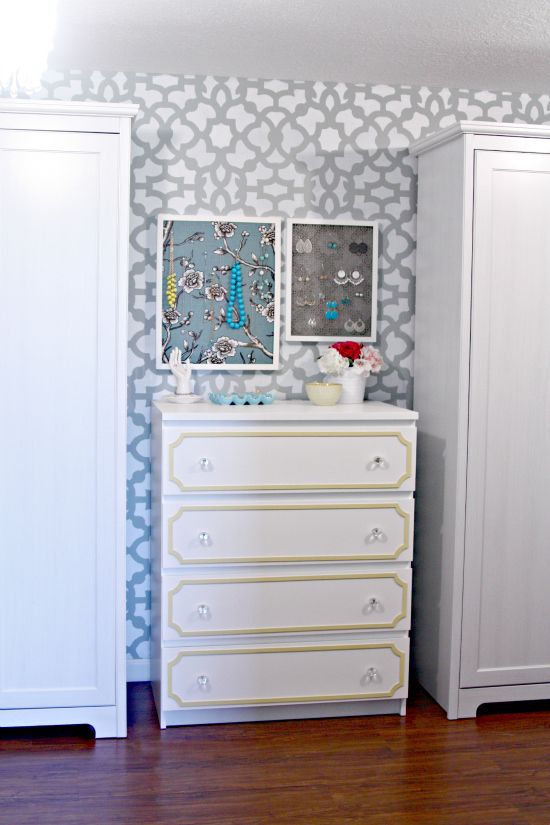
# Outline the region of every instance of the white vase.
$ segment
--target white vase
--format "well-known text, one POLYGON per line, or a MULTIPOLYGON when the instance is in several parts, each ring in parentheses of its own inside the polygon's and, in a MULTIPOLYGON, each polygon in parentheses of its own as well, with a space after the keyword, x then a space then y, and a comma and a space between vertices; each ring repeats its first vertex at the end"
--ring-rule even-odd
POLYGON ((330 383, 342 383, 342 393, 339 402, 341 404, 358 404, 364 401, 367 377, 358 373, 351 369, 347 369, 342 376, 330 376, 330 383))

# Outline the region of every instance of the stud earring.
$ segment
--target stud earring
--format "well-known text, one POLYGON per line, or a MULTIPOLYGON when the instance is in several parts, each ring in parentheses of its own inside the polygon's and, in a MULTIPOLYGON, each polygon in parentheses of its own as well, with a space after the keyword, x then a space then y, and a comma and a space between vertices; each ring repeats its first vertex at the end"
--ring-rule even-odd
POLYGON ((345 299, 342 299, 341 304, 344 306, 351 304, 351 299, 347 298, 343 298, 345 299))
POLYGON ((364 293, 360 292, 356 292, 355 295, 355 297, 360 297, 360 298, 364 297, 364 293))
POLYGON ((335 242, 328 242, 327 244, 327 248, 331 250, 335 250, 338 248, 338 244, 335 242))
POLYGON ((327 320, 334 320, 338 318, 338 312, 337 307, 338 305, 336 301, 328 301, 326 303, 327 311, 325 312, 325 316, 327 320))
POLYGON ((367 254, 368 250, 368 245, 365 243, 354 243, 352 242, 349 246, 349 251, 354 254, 367 254))

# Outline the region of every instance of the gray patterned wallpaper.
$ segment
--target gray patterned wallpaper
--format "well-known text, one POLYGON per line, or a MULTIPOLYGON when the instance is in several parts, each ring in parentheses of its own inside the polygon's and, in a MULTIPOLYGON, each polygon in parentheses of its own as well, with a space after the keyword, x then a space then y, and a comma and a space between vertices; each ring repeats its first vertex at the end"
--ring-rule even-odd
MULTIPOLYGON (((212 215, 234 211, 248 214, 381 221, 378 340, 386 367, 370 384, 369 397, 408 406, 412 396, 412 362, 414 335, 415 164, 406 151, 410 141, 462 119, 550 122, 550 96, 317 82, 263 81, 207 77, 69 72, 48 74, 40 97, 81 100, 132 101, 140 104, 133 137, 130 255, 128 509, 128 657, 149 658, 149 587, 150 527, 149 414, 151 400, 170 386, 167 376, 154 370, 155 217, 160 212, 212 215)), ((197 381, 199 391, 270 387, 286 397, 301 397, 304 380, 317 374, 315 360, 319 350, 311 345, 285 343, 283 337, 281 370, 275 374, 204 373, 197 381)))

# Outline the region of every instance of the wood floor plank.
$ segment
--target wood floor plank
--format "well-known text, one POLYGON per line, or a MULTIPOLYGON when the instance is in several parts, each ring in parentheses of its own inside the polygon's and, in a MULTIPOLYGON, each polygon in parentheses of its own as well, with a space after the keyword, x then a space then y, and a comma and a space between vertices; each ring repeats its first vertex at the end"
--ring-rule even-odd
POLYGON ((448 721, 441 710, 418 688, 412 695, 406 716, 367 717, 173 728, 160 732, 148 685, 129 685, 129 734, 127 740, 94 740, 86 728, 64 728, 0 730, 0 825, 225 825, 424 825, 550 825, 550 704, 534 703, 511 707, 496 706, 473 720, 448 721))

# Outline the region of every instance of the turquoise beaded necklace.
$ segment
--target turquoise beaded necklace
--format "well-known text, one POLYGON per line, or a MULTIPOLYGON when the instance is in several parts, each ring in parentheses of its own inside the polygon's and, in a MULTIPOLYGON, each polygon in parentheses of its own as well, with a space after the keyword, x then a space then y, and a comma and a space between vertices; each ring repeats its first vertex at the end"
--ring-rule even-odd
POLYGON ((242 288, 242 276, 240 263, 237 260, 233 265, 231 272, 230 289, 227 316, 228 325, 235 330, 241 328, 245 325, 246 319, 245 311, 242 288), (236 322, 232 320, 234 308, 238 309, 239 320, 236 322))

